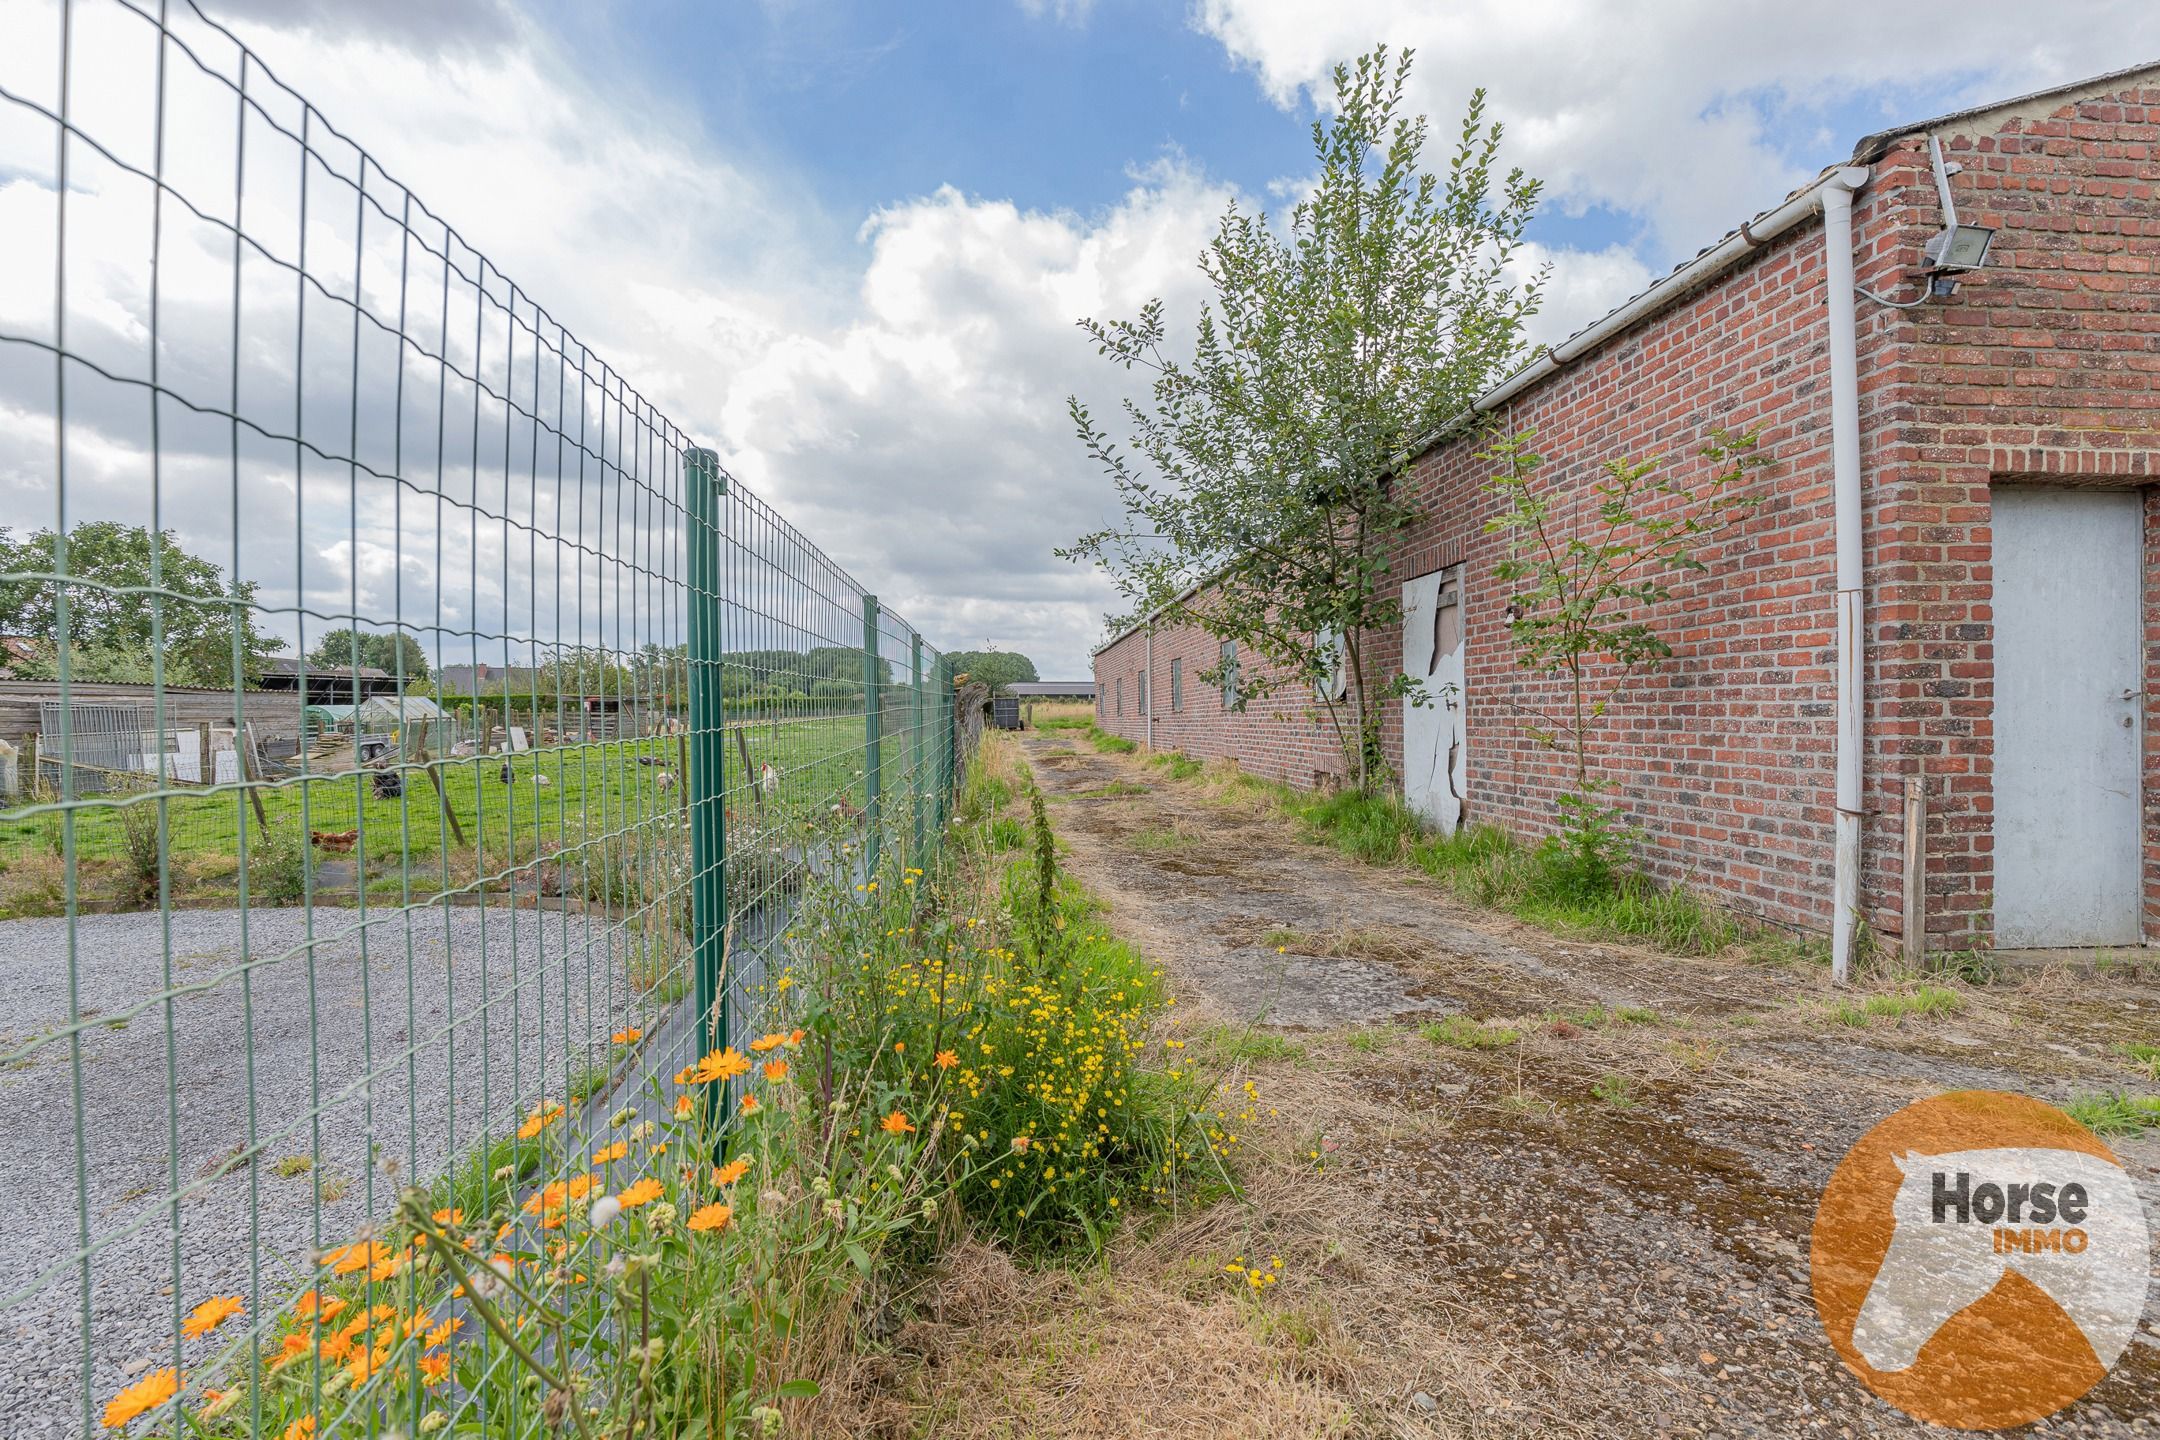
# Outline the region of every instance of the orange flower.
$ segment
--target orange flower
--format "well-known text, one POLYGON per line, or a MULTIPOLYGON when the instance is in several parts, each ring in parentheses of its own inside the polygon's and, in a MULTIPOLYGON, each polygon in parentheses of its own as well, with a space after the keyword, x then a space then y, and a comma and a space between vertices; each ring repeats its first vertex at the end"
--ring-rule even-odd
POLYGON ((612 1042, 619 1045, 629 1045, 635 1043, 643 1037, 642 1028, 632 1027, 614 1033, 611 1037, 612 1042))
POLYGON ((307 1353, 312 1349, 312 1343, 307 1336, 297 1333, 288 1333, 280 1340, 280 1352, 276 1360, 272 1362, 272 1368, 278 1368, 307 1353))
POLYGON ((668 1148, 667 1142, 659 1142, 650 1147, 648 1151, 648 1158, 658 1158, 664 1156, 668 1148))
POLYGON ((372 1349, 362 1346, 356 1349, 346 1369, 352 1385, 356 1388, 363 1385, 382 1369, 388 1358, 388 1345, 372 1349))
POLYGON ((591 1159, 593 1164, 607 1164, 623 1158, 628 1150, 627 1142, 618 1141, 613 1144, 605 1147, 592 1155, 591 1159))
POLYGON ((676 1073, 676 1083, 686 1085, 710 1083, 717 1080, 727 1080, 748 1073, 751 1063, 732 1047, 707 1053, 695 1066, 676 1073))
POLYGON ((691 1113, 693 1106, 692 1098, 688 1094, 678 1095, 674 1104, 674 1114, 679 1117, 686 1117, 691 1113))
POLYGON ((101 1419, 104 1428, 121 1428, 137 1417, 163 1406, 179 1392, 180 1384, 178 1372, 171 1366, 151 1372, 140 1380, 122 1389, 106 1406, 101 1419))
POLYGON ((438 1324, 428 1331, 425 1342, 425 1348, 432 1350, 442 1346, 464 1327, 463 1317, 452 1317, 438 1324))
POLYGON ((436 1210, 431 1217, 434 1223, 448 1227, 454 1227, 462 1223, 462 1209, 458 1208, 436 1210))
POLYGON ((728 1228, 732 1222, 732 1206, 714 1202, 704 1206, 695 1211, 688 1222, 689 1230, 699 1232, 716 1232, 728 1228))
POLYGON ((664 1185, 657 1179, 650 1176, 640 1180, 616 1196, 618 1203, 625 1209, 636 1208, 658 1199, 664 1194, 664 1185))
POLYGON ((742 1096, 740 1105, 741 1113, 746 1116, 753 1115, 759 1112, 762 1107, 754 1094, 746 1094, 742 1096))
POLYGON ((294 1313, 296 1320, 318 1319, 323 1322, 331 1320, 346 1307, 346 1301, 337 1297, 320 1298, 314 1289, 302 1294, 295 1305, 294 1313))
POLYGON ((532 1138, 561 1118, 564 1110, 560 1104, 544 1103, 533 1110, 517 1132, 517 1138, 523 1140, 532 1138))
POLYGON ((316 1422, 314 1415, 308 1415, 295 1420, 284 1431, 282 1440, 307 1440, 315 1434, 316 1422))
POLYGON ((188 1316, 182 1326, 182 1334, 188 1338, 198 1338, 217 1328, 228 1319, 243 1312, 242 1300, 236 1296, 214 1296, 200 1303, 188 1316))
POLYGON ((323 1257, 323 1264, 338 1274, 350 1274, 364 1269, 372 1271, 396 1259, 395 1252, 377 1242, 369 1241, 338 1248, 323 1257))
POLYGON ((754 1052, 763 1053, 779 1047, 787 1043, 788 1037, 782 1032, 774 1032, 763 1036, 751 1043, 749 1048, 754 1052))
POLYGON ((881 1120, 881 1127, 886 1133, 897 1135, 914 1132, 916 1128, 902 1111, 896 1109, 881 1120))
POLYGON ((785 1042, 789 1048, 795 1048, 801 1045, 805 1037, 805 1031, 800 1028, 796 1028, 790 1033, 785 1042))
POLYGON ((903 1041, 896 1041, 893 1047, 895 1054, 904 1054, 907 1044, 903 1041))
POLYGON ((448 1375, 451 1357, 447 1355, 422 1355, 418 1362, 424 1384, 430 1387, 440 1384, 448 1375))
POLYGON ((713 1170, 711 1178, 714 1185, 724 1187, 737 1182, 751 1169, 749 1160, 739 1158, 713 1170))
POLYGON ((959 1061, 956 1051, 948 1049, 937 1051, 933 1062, 939 1070, 948 1070, 958 1065, 959 1061))
POLYGON ((762 1068, 762 1072, 765 1079, 772 1082, 784 1081, 789 1073, 789 1063, 783 1059, 775 1059, 765 1063, 762 1068))

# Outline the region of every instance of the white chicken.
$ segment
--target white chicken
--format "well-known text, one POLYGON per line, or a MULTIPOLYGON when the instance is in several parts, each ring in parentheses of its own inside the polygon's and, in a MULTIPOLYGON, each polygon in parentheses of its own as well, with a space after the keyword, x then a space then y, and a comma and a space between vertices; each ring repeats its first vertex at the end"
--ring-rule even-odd
POLYGON ((781 781, 780 774, 772 762, 766 761, 762 767, 759 783, 762 792, 766 799, 770 800, 778 796, 781 781))

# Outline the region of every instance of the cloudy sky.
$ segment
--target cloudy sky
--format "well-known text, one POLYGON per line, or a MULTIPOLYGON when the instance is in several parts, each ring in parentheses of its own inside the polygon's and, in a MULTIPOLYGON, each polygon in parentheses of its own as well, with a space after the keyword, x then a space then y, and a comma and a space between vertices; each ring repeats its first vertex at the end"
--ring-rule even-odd
MULTIPOLYGON (((1333 66, 1380 41, 1417 47, 1416 98, 1444 130, 1481 84, 1508 125, 1510 157, 1547 184, 1536 244, 1553 269, 1538 338, 1556 339, 1840 158, 1862 133, 2160 56, 2160 8, 2149 0, 1967 0, 1942 27, 1854 0, 204 0, 213 17, 489 260, 492 294, 538 303, 688 433, 941 646, 1020 649, 1048 674, 1079 675, 1110 588, 1052 548, 1110 519, 1110 490, 1071 437, 1063 402, 1070 391, 1101 402, 1121 392, 1072 324, 1162 298, 1187 321, 1210 223, 1231 200, 1273 208, 1311 171, 1308 131, 1333 66)), ((273 589, 357 595, 368 613, 427 606, 434 534, 389 494, 354 499, 346 470, 251 444, 236 475, 228 433, 202 416, 160 413, 158 504, 165 524, 273 589)), ((52 425, 58 0, 0 0, 0 524, 49 525, 60 511, 52 425)), ((153 163, 155 45, 120 0, 73 0, 71 98, 77 121, 107 139, 113 160, 72 147, 68 241, 69 344, 112 372, 138 376, 147 363, 148 189, 121 165, 153 163)), ((162 252, 161 383, 223 405, 234 376, 294 327, 291 276, 249 273, 238 364, 230 334, 231 238, 206 217, 168 214, 162 252)), ((69 381, 68 520, 150 513, 146 407, 123 384, 69 381)), ((230 94, 178 65, 167 96, 165 173, 191 193, 228 197, 235 185, 230 94)), ((312 214, 305 235, 393 314, 401 294, 380 225, 312 214)), ((433 473, 436 419, 330 417, 369 465, 433 473)), ((303 326, 316 434, 368 348, 303 326)), ((555 379, 481 325, 451 350, 514 391, 555 379)), ((510 542, 452 537, 442 562, 522 593, 510 542)), ((295 200, 287 178, 245 172, 251 227, 295 200)), ((366 404, 394 417, 399 361, 359 365, 366 404)), ((504 513, 566 526, 570 511, 503 494, 504 513)), ((409 299, 409 325, 442 322, 442 297, 409 299)), ((522 472, 534 459, 505 440, 496 467, 522 472)))

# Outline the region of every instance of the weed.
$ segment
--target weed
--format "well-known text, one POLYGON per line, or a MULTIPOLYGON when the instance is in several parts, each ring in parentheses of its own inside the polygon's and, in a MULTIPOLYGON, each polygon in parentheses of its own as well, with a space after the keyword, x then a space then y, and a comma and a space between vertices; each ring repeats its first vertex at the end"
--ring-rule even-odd
POLYGON ((1221 1067, 1240 1062, 1300 1061, 1306 1056, 1304 1047, 1279 1033, 1248 1026, 1243 1027, 1223 1025, 1199 1033, 1192 1042, 1211 1063, 1221 1067))
POLYGON ((2160 1128, 2160 1097, 2139 1097, 2118 1091, 2103 1095, 2084 1095, 2073 1097, 2062 1107, 2066 1113, 2097 1135, 2125 1135, 2150 1127, 2160 1128))
POLYGON ((1098 728, 1091 728, 1089 738, 1092 745, 1100 752, 1115 754, 1131 754, 1139 747, 1131 740, 1102 731, 1098 728))
POLYGON ((1165 769, 1173 780, 1188 780, 1200 774, 1204 768, 1202 762, 1176 751, 1161 751, 1150 757, 1149 764, 1165 769))
POLYGON ((349 1191, 351 1181, 346 1177, 325 1171, 319 1176, 316 1185, 317 1199, 324 1204, 332 1204, 338 1201, 349 1191))
POLYGON ((610 1070, 605 1063, 581 1062, 569 1080, 566 1091, 571 1104, 581 1104, 604 1089, 610 1077, 610 1070))
POLYGON ((1955 1013, 1963 1007, 1963 997, 1955 991, 1941 985, 1923 984, 1911 990, 1872 995, 1858 1002, 1843 999, 1831 1007, 1830 1016, 1837 1023, 1855 1028, 1868 1026, 1878 1020, 1897 1021, 1910 1017, 1936 1017, 1955 1013))
POLYGON ((2160 1083, 2160 1044, 2148 1042, 2127 1042, 2121 1048, 2130 1060, 2145 1071, 2148 1078, 2160 1083))
POLYGON ((1021 848, 1026 844, 1026 831, 1020 821, 1012 817, 1000 816, 991 822, 988 833, 992 851, 1000 853, 1021 848))
POLYGON ((1464 1050, 1482 1050, 1503 1048, 1517 1042, 1521 1038, 1519 1029, 1490 1022, 1481 1022, 1465 1015, 1451 1015, 1420 1027, 1419 1034, 1429 1042, 1464 1050))
POLYGON ((281 1178, 295 1178, 308 1173, 314 1168, 314 1161, 309 1155, 296 1155, 283 1156, 273 1164, 273 1173, 281 1178))
POLYGON ((1140 783, 1122 780, 1115 780, 1089 790, 1078 792, 1083 798, 1103 798, 1108 799, 1142 795, 1150 793, 1149 787, 1140 783))
POLYGON ((1634 1083, 1628 1076, 1618 1073, 1608 1072, 1592 1084, 1591 1093, 1600 1102, 1613 1108, 1623 1110, 1631 1110, 1639 1107, 1640 1102, 1636 1095, 1634 1083))
POLYGON ((1376 1054, 1391 1048, 1401 1037, 1401 1032, 1392 1028, 1371 1028, 1352 1032, 1346 1039, 1346 1043, 1352 1050, 1366 1054, 1376 1054))
POLYGON ((1149 852, 1178 852, 1193 848, 1197 842, 1194 836, 1174 826, 1157 826, 1141 829, 1127 838, 1133 849, 1149 852))

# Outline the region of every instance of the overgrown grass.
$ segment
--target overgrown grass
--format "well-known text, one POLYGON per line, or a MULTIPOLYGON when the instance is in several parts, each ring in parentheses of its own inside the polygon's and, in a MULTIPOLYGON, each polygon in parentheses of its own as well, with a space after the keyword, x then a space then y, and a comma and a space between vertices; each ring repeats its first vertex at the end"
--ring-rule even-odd
POLYGON ((1304 1060, 1306 1053, 1304 1046, 1278 1032, 1251 1026, 1218 1025, 1196 1033, 1188 1043, 1198 1059, 1217 1067, 1226 1067, 1243 1062, 1294 1062, 1304 1060))
POLYGON ((1910 990, 1871 995, 1859 1000, 1840 1000, 1829 1008, 1830 1018, 1839 1024, 1856 1028, 1868 1027, 1878 1021, 1897 1022, 1909 1018, 1929 1018, 1954 1014, 1963 1007, 1964 999, 1958 992, 1941 985, 1923 984, 1910 990))
POLYGON ((1134 741, 1121 737, 1091 726, 1088 737, 1092 745, 1100 752, 1116 754, 1131 754, 1139 748, 1134 741))
POLYGON ((2097 1135, 2128 1135, 2147 1128, 2160 1128, 2160 1097, 2134 1096, 2118 1091, 2103 1095, 2082 1095, 2071 1098, 2063 1107, 2066 1113, 2097 1135))
POLYGON ((2160 1043, 2142 1042, 2127 1042, 2122 1047, 2123 1052, 2135 1065, 2144 1070, 2147 1076, 2155 1082, 2160 1082, 2160 1043))
MULTIPOLYGON (((1379 866, 1407 865, 1422 871, 1468 903, 1509 913, 1544 928, 1584 937, 1636 941, 1676 954, 1713 954, 1739 947, 1750 960, 1772 963, 1819 959, 1820 945, 1768 930, 1754 930, 1682 886, 1661 886, 1640 873, 1625 873, 1612 882, 1589 883, 1557 842, 1528 845, 1496 826, 1470 825, 1450 835, 1431 834, 1399 795, 1345 789, 1323 794, 1305 793, 1234 770, 1208 770, 1208 785, 1217 795, 1266 798, 1297 821, 1309 836, 1363 863, 1379 866)), ((1192 773, 1173 763, 1166 766, 1174 778, 1190 778, 1192 773)))
POLYGON ((1484 1050, 1504 1048, 1514 1044, 1520 1039, 1520 1030, 1493 1022, 1481 1022, 1465 1015, 1450 1015, 1439 1020, 1421 1025, 1418 1034, 1431 1043, 1464 1050, 1484 1050))
POLYGON ((1202 762, 1176 751, 1159 751, 1149 757, 1149 764, 1166 770, 1173 780, 1189 780, 1202 773, 1204 766, 1202 762))

